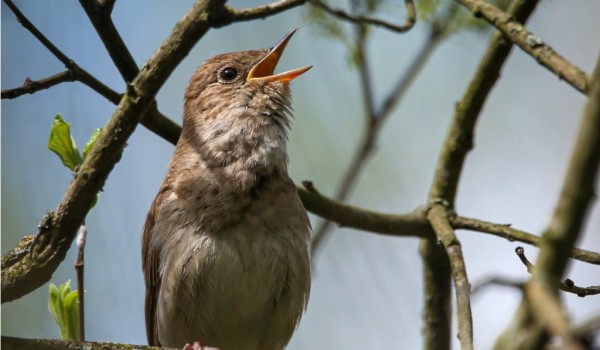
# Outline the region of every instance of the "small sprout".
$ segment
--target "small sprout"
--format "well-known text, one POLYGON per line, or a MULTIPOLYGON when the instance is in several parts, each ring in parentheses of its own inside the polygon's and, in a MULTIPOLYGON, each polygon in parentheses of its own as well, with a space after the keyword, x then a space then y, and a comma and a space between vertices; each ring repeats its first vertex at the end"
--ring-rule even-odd
POLYGON ((101 134, 102 130, 101 128, 96 128, 98 129, 95 129, 83 150, 83 159, 85 160, 89 152, 92 148, 101 134))
POLYGON ((543 45, 543 43, 542 39, 534 35, 530 34, 525 38, 526 44, 533 48, 543 45))
POLYGON ((567 279, 564 280, 564 283, 567 288, 573 288, 575 285, 574 281, 571 281, 573 280, 567 278, 567 279))
POLYGON ((85 248, 87 233, 87 228, 85 225, 81 225, 80 229, 78 233, 76 243, 79 250, 83 250, 85 248))
POLYGON ((79 339, 79 333, 78 324, 79 320, 78 305, 78 290, 71 291, 70 286, 70 280, 58 286, 51 283, 49 287, 49 300, 48 307, 59 329, 60 335, 63 340, 75 340, 79 339))

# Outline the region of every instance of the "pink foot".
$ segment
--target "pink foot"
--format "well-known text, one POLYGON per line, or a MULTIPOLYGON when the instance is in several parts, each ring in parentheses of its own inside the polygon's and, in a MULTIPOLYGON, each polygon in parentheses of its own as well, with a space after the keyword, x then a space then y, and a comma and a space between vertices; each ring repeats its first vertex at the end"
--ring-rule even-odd
POLYGON ((201 346, 199 342, 197 341, 192 344, 191 346, 189 343, 184 346, 183 350, 219 350, 218 348, 210 347, 205 347, 201 346))

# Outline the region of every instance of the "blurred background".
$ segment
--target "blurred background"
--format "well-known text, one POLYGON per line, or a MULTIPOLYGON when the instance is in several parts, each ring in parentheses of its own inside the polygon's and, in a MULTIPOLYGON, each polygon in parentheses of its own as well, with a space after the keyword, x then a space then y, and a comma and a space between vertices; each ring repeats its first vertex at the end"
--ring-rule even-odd
MULTIPOLYGON (((557 198, 585 98, 518 49, 514 50, 479 120, 474 151, 468 155, 459 190, 457 209, 459 214, 499 223, 503 222, 538 235, 546 226, 557 198)), ((314 69, 293 82, 295 119, 290 138, 290 172, 294 181, 311 180, 323 194, 332 195, 357 146, 364 120, 358 73, 348 65, 347 49, 338 41, 322 37, 306 19, 306 9, 297 8, 264 20, 239 23, 208 33, 173 74, 157 96, 160 111, 180 123, 183 91, 194 69, 206 59, 218 53, 269 47, 293 28, 300 28, 279 64, 279 71, 314 64, 314 69)), ((422 280, 417 238, 386 237, 345 228, 336 230, 317 258, 309 307, 288 349, 345 349, 354 347, 416 349, 421 347, 422 280)), ((86 221, 89 229, 85 263, 87 339, 146 344, 143 310, 144 284, 141 271, 140 234, 147 212, 165 173, 174 146, 139 126, 86 221)), ((405 213, 425 203, 437 156, 456 102, 460 99, 487 46, 491 33, 461 32, 444 40, 386 124, 373 154, 348 201, 358 206, 389 213, 405 213)), ((13 100, 2 100, 1 141, 2 171, 2 254, 12 248, 25 235, 35 233, 39 218, 57 205, 72 176, 46 147, 50 127, 57 112, 70 123, 73 135, 81 149, 94 129, 104 125, 116 107, 81 83, 69 83, 13 100)), ((75 2, 15 2, 44 34, 77 63, 119 93, 125 86, 81 7, 75 2)), ((600 51, 600 3, 596 0, 542 1, 527 27, 574 64, 590 74, 600 51)), ((117 2, 113 12, 113 20, 139 65, 143 64, 194 2, 177 2, 130 0, 117 2)), ((19 87, 28 76, 35 81, 65 69, 32 35, 21 27, 3 2, 1 15, 2 89, 19 87)), ((380 104, 425 40, 429 25, 419 21, 413 30, 401 35, 374 28, 369 46, 376 101, 380 104)), ((525 269, 514 253, 515 243, 475 232, 460 232, 470 281, 474 284, 489 277, 529 278, 525 269)), ((55 339, 59 335, 47 309, 47 285, 19 300, 2 305, 2 335, 55 339)), ((476 348, 487 350, 510 321, 521 297, 519 291, 491 286, 473 297, 476 348)), ((581 298, 563 293, 570 317, 577 323, 600 314, 598 297, 581 298)), ((600 208, 594 204, 578 247, 600 251, 600 208)), ((583 287, 598 284, 598 267, 571 261, 567 276, 583 287)), ((52 278, 55 285, 74 278, 74 248, 52 278)), ((404 7, 401 1, 386 1, 379 15, 397 22, 404 19, 404 7)), ((261 4, 257 1, 231 1, 230 6, 243 7, 261 4)), ((525 245, 529 258, 533 260, 538 250, 525 245)), ((311 215, 314 228, 321 220, 311 215)))

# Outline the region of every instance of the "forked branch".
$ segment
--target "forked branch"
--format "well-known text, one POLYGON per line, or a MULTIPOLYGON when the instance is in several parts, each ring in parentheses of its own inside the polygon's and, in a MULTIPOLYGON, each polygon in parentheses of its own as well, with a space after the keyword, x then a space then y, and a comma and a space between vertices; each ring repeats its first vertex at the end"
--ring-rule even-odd
POLYGON ((523 21, 511 16, 489 3, 481 0, 455 0, 459 3, 471 11, 474 16, 482 18, 498 29, 501 33, 513 43, 517 45, 524 51, 553 73, 582 93, 588 94, 590 85, 590 77, 584 72, 576 66, 568 61, 555 51, 540 38, 533 34, 522 25, 523 21))

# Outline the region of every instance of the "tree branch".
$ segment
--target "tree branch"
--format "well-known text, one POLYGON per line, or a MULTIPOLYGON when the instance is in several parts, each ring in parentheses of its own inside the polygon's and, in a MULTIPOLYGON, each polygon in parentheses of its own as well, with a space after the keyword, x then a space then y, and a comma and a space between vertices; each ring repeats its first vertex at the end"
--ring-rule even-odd
POLYGON ((126 82, 132 82, 139 72, 138 67, 134 59, 113 22, 110 15, 112 8, 108 8, 103 4, 95 0, 79 0, 79 1, 103 43, 113 62, 126 82))
POLYGON ((529 31, 522 25, 518 22, 524 23, 525 22, 504 12, 491 4, 481 0, 455 0, 468 9, 477 17, 481 17, 495 27, 507 38, 513 43, 517 45, 524 51, 553 73, 579 91, 588 94, 590 83, 590 79, 588 75, 577 67, 565 59, 539 38, 529 31))
POLYGON ((17 88, 2 90, 1 99, 13 99, 21 96, 25 94, 33 94, 39 91, 50 88, 61 83, 78 81, 86 85, 111 102, 115 104, 119 102, 121 95, 110 88, 89 74, 84 70, 75 68, 71 68, 44 79, 37 81, 33 81, 27 78, 22 86, 17 88))
POLYGON ((472 286, 471 293, 474 296, 484 289, 491 286, 501 286, 513 288, 523 291, 523 282, 505 278, 503 277, 492 277, 476 283, 472 286))
POLYGON ((414 237, 433 237, 433 233, 423 213, 419 211, 415 211, 414 213, 394 215, 381 213, 357 208, 323 196, 314 188, 310 182, 304 182, 305 189, 298 187, 298 193, 306 209, 311 212, 322 217, 335 222, 342 227, 350 227, 362 230, 388 235, 414 237))
POLYGON ((363 16, 350 14, 340 9, 332 8, 324 2, 319 0, 309 0, 309 3, 340 19, 352 22, 356 24, 368 24, 383 27, 394 32, 401 33, 410 30, 414 25, 416 21, 416 10, 412 0, 405 0, 406 14, 406 19, 405 23, 398 25, 385 21, 367 16, 363 16))
POLYGON ((223 16, 231 22, 245 21, 257 19, 263 19, 269 16, 275 15, 295 7, 305 4, 307 0, 279 0, 268 4, 251 8, 236 9, 228 6, 225 7, 226 12, 223 16))
MULTIPOLYGON (((500 237, 504 238, 510 241, 517 241, 529 244, 535 246, 539 246, 541 238, 533 234, 517 229, 511 227, 507 224, 498 224, 471 218, 457 216, 449 218, 454 229, 463 229, 491 234, 500 237)), ((600 265, 600 254, 596 252, 577 248, 573 248, 570 253, 570 257, 581 261, 596 265, 600 265)))
POLYGON ((12 99, 16 98, 25 94, 33 94, 38 91, 50 88, 56 85, 60 84, 64 82, 73 82, 77 80, 74 75, 72 71, 66 70, 59 73, 53 75, 49 77, 36 81, 31 80, 30 78, 26 78, 22 86, 17 88, 9 89, 5 89, 1 91, 1 99, 12 99))
POLYGON ((423 328, 422 332, 424 340, 423 350, 442 350, 451 349, 452 310, 451 295, 451 274, 450 263, 442 245, 438 244, 435 239, 420 239, 419 250, 423 264, 423 293, 424 303, 422 315, 423 321, 423 328))
POLYGON ((116 350, 175 350, 171 348, 157 347, 138 345, 103 342, 77 342, 53 339, 31 339, 6 336, 1 336, 1 343, 3 350, 23 350, 21 349, 35 350, 116 350))
MULTIPOLYGON (((581 297, 600 294, 600 286, 596 286, 582 287, 576 286, 574 282, 570 279, 565 279, 564 281, 560 282, 557 286, 558 289, 565 292, 575 294, 581 297)), ((515 252, 521 261, 526 267, 529 273, 533 273, 534 269, 534 265, 528 260, 524 252, 524 247, 516 247, 515 252)))
POLYGON ((467 275, 465 263, 460 243, 453 230, 447 217, 446 208, 440 204, 434 204, 428 212, 428 218, 436 234, 438 239, 443 245, 449 260, 452 277, 456 291, 458 322, 458 335, 461 345, 461 349, 466 350, 473 349, 473 324, 470 299, 471 287, 467 275))
MULTIPOLYGON (((352 206, 322 195, 310 181, 302 182, 306 188, 297 187, 298 193, 306 209, 311 212, 323 218, 336 223, 341 227, 347 227, 392 236, 430 238, 435 240, 435 235, 427 219, 424 209, 418 209, 411 213, 403 214, 386 214, 352 206)), ((509 227, 504 224, 497 224, 485 221, 459 216, 449 217, 453 229, 464 229, 489 234, 507 239, 511 241, 518 241, 536 246, 540 243, 540 237, 521 230, 509 227)), ((570 257, 591 264, 600 265, 600 254, 596 252, 575 248, 571 250, 570 257)))
POLYGON ((171 73, 197 42, 210 28, 210 14, 223 10, 223 1, 203 1, 199 0, 176 26, 165 42, 158 48, 128 89, 121 102, 78 171, 54 213, 49 213, 42 221, 38 235, 33 243, 29 240, 27 246, 29 252, 10 259, 2 259, 2 302, 14 300, 35 289, 48 280, 65 256, 78 229, 88 212, 98 192, 103 186, 111 170, 120 158, 128 138, 133 132, 142 115, 150 106, 156 93, 171 73))

